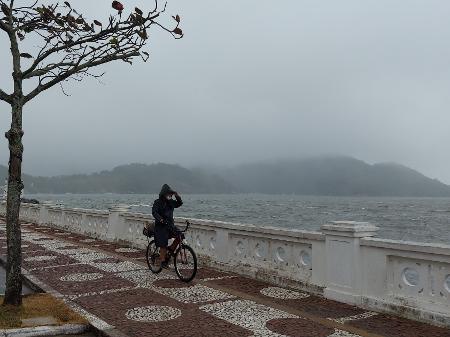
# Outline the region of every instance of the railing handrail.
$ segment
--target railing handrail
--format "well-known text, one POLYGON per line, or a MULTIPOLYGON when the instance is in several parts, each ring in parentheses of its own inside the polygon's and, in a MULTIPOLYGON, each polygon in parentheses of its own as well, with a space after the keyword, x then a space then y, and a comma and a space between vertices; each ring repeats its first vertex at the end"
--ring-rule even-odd
POLYGON ((435 243, 425 243, 409 241, 394 240, 381 238, 363 238, 360 243, 362 247, 363 246, 381 248, 404 251, 425 253, 429 254, 444 255, 450 256, 450 245, 441 244, 435 243))

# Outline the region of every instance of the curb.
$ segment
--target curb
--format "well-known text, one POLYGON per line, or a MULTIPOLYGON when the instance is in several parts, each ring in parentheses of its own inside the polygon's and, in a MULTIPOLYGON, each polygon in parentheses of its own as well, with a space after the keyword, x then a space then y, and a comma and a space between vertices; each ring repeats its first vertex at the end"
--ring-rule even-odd
POLYGON ((31 328, 4 329, 0 330, 0 336, 5 337, 39 337, 44 336, 67 335, 74 335, 84 333, 90 329, 90 325, 66 324, 68 325, 56 326, 43 326, 31 328))

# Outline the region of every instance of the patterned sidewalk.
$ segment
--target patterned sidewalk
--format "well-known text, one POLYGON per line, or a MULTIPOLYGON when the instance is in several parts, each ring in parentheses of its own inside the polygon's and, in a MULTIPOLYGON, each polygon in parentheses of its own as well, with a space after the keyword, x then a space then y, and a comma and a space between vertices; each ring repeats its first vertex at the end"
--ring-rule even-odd
MULTIPOLYGON (((121 334, 131 337, 163 336, 182 337, 356 337, 450 337, 450 330, 396 317, 367 311, 310 294, 282 288, 244 277, 207 268, 200 268, 196 278, 192 283, 184 284, 178 280, 173 269, 157 275, 152 274, 146 267, 144 251, 102 241, 81 235, 32 224, 23 224, 23 267, 29 273, 84 309, 102 320, 121 334)), ((0 222, 0 255, 6 255, 5 224, 0 222)))

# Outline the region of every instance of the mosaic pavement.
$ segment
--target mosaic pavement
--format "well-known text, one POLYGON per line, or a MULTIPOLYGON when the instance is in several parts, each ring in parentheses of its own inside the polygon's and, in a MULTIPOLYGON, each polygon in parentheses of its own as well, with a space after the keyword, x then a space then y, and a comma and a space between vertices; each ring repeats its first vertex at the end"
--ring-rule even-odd
MULTIPOLYGON (((173 270, 164 271, 160 274, 153 274, 146 268, 144 250, 106 242, 86 236, 32 224, 23 224, 23 267, 35 277, 47 284, 88 312, 100 318, 129 337, 160 336, 187 337, 356 337, 450 337, 450 330, 387 315, 375 313, 306 293, 274 286, 267 283, 228 273, 201 267, 194 282, 186 284, 179 281, 173 270)), ((0 221, 0 255, 6 255, 5 225, 0 221)))

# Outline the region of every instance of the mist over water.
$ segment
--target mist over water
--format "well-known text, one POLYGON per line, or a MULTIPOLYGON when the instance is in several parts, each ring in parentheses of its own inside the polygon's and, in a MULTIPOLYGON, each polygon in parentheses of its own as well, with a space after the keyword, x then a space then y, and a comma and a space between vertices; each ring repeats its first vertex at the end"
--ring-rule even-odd
MULTIPOLYGON (((325 197, 285 195, 246 194, 212 195, 188 194, 182 196, 185 204, 174 212, 176 216, 252 224, 260 226, 270 226, 308 230, 320 230, 320 226, 331 221, 347 220, 369 222, 380 227, 379 237, 389 239, 446 244, 450 244, 450 198, 404 198, 346 197, 325 197)), ((74 207, 98 209, 106 209, 114 205, 121 204, 130 205, 133 212, 151 213, 151 206, 157 195, 94 194, 84 195, 41 195, 27 195, 41 201, 51 201, 69 207, 74 207)))

